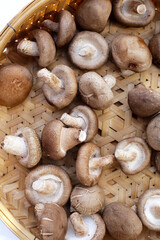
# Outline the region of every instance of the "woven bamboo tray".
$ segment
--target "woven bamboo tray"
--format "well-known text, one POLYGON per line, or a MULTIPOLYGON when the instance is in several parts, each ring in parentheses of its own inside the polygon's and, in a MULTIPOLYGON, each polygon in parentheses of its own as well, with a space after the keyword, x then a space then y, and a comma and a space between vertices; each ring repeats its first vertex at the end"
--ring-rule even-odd
MULTIPOLYGON (((142 82, 149 88, 153 88, 160 92, 160 70, 153 65, 146 72, 138 73, 125 78, 110 59, 104 66, 96 71, 103 76, 107 73, 112 74, 117 78, 117 83, 114 89, 114 104, 109 108, 103 111, 96 111, 99 121, 99 131, 93 141, 101 148, 102 155, 114 153, 116 143, 127 137, 138 136, 145 139, 145 127, 149 120, 138 118, 131 113, 127 101, 127 92, 140 82, 142 82)), ((40 239, 37 228, 37 223, 33 211, 33 207, 29 204, 24 195, 24 180, 29 170, 18 164, 15 157, 7 154, 0 148, 0 217, 19 238, 25 240, 33 240, 40 239)), ((37 133, 40 137, 44 126, 47 122, 53 119, 59 118, 65 111, 69 112, 71 108, 82 102, 78 95, 76 99, 70 106, 61 111, 57 111, 46 102, 41 90, 42 82, 38 82, 35 77, 33 89, 27 99, 22 104, 10 109, 3 107, 0 108, 0 143, 6 134, 14 134, 16 130, 23 126, 29 126, 36 130, 37 133)), ((108 169, 104 169, 99 184, 104 190, 105 194, 105 204, 116 201, 120 201, 130 206, 136 205, 138 198, 146 189, 160 187, 160 176, 156 171, 152 164, 146 169, 139 174, 127 176, 123 173, 115 163, 115 167, 108 169)), ((35 0, 18 14, 3 30, 0 34, 0 63, 3 64, 10 61, 7 56, 3 51, 7 43, 16 39, 19 33, 27 31, 37 25, 45 18, 52 18, 51 12, 60 10, 66 8, 74 13, 77 5, 81 1, 67 0, 42 0, 44 1, 35 0)), ((109 22, 102 34, 110 45, 114 37, 121 33, 131 33, 140 36, 147 42, 156 33, 160 32, 160 14, 157 13, 153 22, 145 28, 129 28, 123 27, 112 21, 109 22)), ((77 183, 75 172, 75 162, 77 147, 71 152, 69 152, 65 160, 62 160, 55 164, 63 166, 71 176, 73 184, 77 183)), ((65 49, 57 50, 57 56, 50 68, 61 63, 65 64, 73 68, 78 79, 84 72, 76 68, 68 60, 65 49)), ((160 239, 160 234, 148 231, 145 227, 143 232, 137 240, 156 240, 160 239)), ((50 163, 52 162, 43 155, 42 163, 50 163)), ((113 240, 106 234, 105 240, 113 240)))

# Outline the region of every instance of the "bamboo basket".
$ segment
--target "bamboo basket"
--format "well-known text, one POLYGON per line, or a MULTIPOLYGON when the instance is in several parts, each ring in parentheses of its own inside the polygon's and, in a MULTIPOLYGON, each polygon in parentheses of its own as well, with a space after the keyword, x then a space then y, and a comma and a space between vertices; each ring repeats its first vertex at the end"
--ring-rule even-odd
MULTIPOLYGON (((129 77, 125 77, 116 67, 111 59, 96 72, 103 76, 107 73, 112 74, 117 78, 117 83, 114 89, 114 104, 109 108, 103 111, 96 111, 99 121, 99 131, 93 141, 101 148, 102 155, 114 153, 116 143, 127 137, 137 136, 145 139, 145 128, 149 120, 139 118, 133 115, 129 108, 127 101, 127 96, 128 90, 132 89, 137 83, 142 82, 148 87, 160 91, 160 70, 153 65, 146 71, 142 73, 136 73, 129 77)), ((33 208, 27 201, 24 195, 24 180, 29 170, 23 167, 17 162, 15 157, 7 154, 0 148, 0 217, 15 234, 22 240, 33 240, 40 239, 37 228, 37 223, 33 212, 33 208)), ((42 93, 41 89, 42 83, 34 79, 34 85, 32 90, 27 99, 21 104, 13 108, 0 107, 0 143, 6 134, 14 134, 18 128, 25 126, 29 126, 36 130, 37 133, 40 137, 44 126, 47 122, 53 119, 59 118, 65 111, 69 112, 75 105, 82 103, 78 95, 76 99, 71 105, 62 110, 58 111, 47 103, 42 93)), ((121 171, 116 163, 111 169, 104 169, 100 179, 99 184, 104 190, 105 194, 105 204, 116 201, 120 201, 132 207, 136 204, 139 196, 146 190, 150 188, 160 188, 160 176, 156 171, 152 162, 151 165, 140 173, 133 175, 126 175, 121 171)), ((11 61, 4 50, 9 42, 13 43, 15 39, 18 39, 21 33, 28 33, 28 31, 36 26, 45 18, 52 18, 51 12, 59 11, 65 7, 74 13, 81 0, 42 0, 44 1, 34 0, 31 4, 26 7, 16 16, 7 25, 0 34, 0 63, 3 64, 11 61)), ((106 39, 109 45, 115 36, 121 33, 131 33, 139 36, 147 42, 156 33, 160 32, 160 14, 157 13, 153 22, 144 28, 126 28, 112 21, 109 22, 102 34, 106 39)), ((69 174, 72 180, 73 184, 77 183, 75 172, 75 162, 77 147, 74 150, 69 152, 66 158, 56 163, 64 168, 69 174)), ((85 71, 81 71, 71 64, 66 56, 66 49, 64 48, 57 51, 57 56, 51 67, 61 63, 65 64, 73 68, 78 79, 85 71)), ((148 230, 144 227, 142 234, 137 240, 153 240, 160 239, 160 234, 148 230)), ((50 160, 43 156, 42 163, 50 163, 50 160)), ((106 233, 105 240, 112 240, 112 238, 106 233)))

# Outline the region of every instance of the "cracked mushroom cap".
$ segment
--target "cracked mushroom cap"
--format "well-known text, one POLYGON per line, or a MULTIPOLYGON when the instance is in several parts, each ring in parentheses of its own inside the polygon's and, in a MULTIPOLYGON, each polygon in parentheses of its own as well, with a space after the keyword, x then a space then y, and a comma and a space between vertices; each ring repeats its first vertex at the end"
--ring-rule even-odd
POLYGON ((36 205, 38 203, 54 203, 58 204, 62 206, 68 201, 72 187, 69 177, 65 171, 59 167, 51 165, 44 165, 38 167, 31 171, 30 172, 27 176, 25 180, 25 193, 26 197, 28 200, 32 205, 36 205))
POLYGON ((152 56, 149 49, 145 43, 141 38, 134 35, 122 34, 115 37, 115 38, 112 42, 111 47, 112 51, 112 55, 115 63, 120 69, 129 70, 136 72, 142 72, 146 70, 151 67, 152 61, 152 56))
POLYGON ((140 84, 136 86, 136 87, 129 91, 128 96, 128 103, 133 113, 140 117, 147 117, 152 115, 160 111, 160 93, 152 89, 148 89, 142 84, 140 84))
POLYGON ((95 185, 91 187, 85 187, 81 185, 76 185, 78 186, 75 186, 71 194, 70 200, 71 202, 71 206, 78 212, 84 215, 91 215, 96 213, 102 209, 104 205, 104 201, 105 199, 103 190, 97 185, 95 185))
POLYGON ((151 0, 115 0, 117 1, 113 1, 113 14, 117 21, 127 26, 138 27, 142 27, 148 25, 153 19, 155 15, 155 9, 154 5, 151 0))
POLYGON ((98 183, 102 170, 103 167, 106 167, 113 162, 113 155, 109 155, 104 157, 101 157, 100 150, 101 149, 94 144, 92 143, 86 143, 80 147, 77 155, 76 164, 76 173, 77 177, 81 184, 85 185, 86 186, 92 186, 98 183))
POLYGON ((0 105, 8 107, 12 107, 17 106, 17 105, 22 103, 27 97, 31 90, 32 86, 32 76, 29 70, 25 67, 18 64, 10 64, 5 66, 0 69, 0 105))
POLYGON ((106 227, 112 237, 116 240, 132 240, 137 239, 137 238, 140 234, 142 231, 142 224, 139 218, 133 210, 128 206, 122 203, 118 202, 114 202, 109 204, 105 207, 103 214, 103 218, 106 225, 106 227))
POLYGON ((81 69, 85 69, 89 70, 96 69, 100 67, 107 61, 109 53, 109 49, 108 44, 102 35, 99 34, 99 33, 87 31, 83 31, 76 34, 69 46, 68 52, 71 60, 75 65, 81 69))
POLYGON ((122 171, 126 174, 135 174, 141 171, 145 168, 147 167, 150 162, 151 157, 151 153, 150 149, 143 139, 138 137, 132 137, 123 140, 117 144, 115 152, 115 156, 121 167, 122 171))
MULTIPOLYGON (((86 104, 95 109, 102 110, 106 109, 107 108, 111 105, 112 105, 114 96, 112 91, 111 89, 113 86, 111 88, 105 79, 95 72, 88 72, 84 74, 83 74, 80 79, 79 82, 79 89, 82 99, 86 104)), ((110 77, 114 77, 112 76, 110 75, 110 77)))
POLYGON ((149 44, 149 48, 151 52, 153 59, 153 63, 159 67, 160 69, 160 33, 159 33, 155 35, 154 35, 150 41, 149 44))
POLYGON ((146 191, 140 196, 140 197, 138 201, 138 214, 141 220, 145 226, 149 229, 153 231, 160 231, 160 189, 151 189, 146 191))
MULTIPOLYGON (((61 81, 62 87, 58 92, 57 92, 47 84, 44 84, 42 88, 43 93, 46 99, 50 104, 55 106, 59 109, 61 109, 67 106, 72 102, 75 97, 77 93, 77 81, 73 70, 67 66, 63 65, 58 65, 54 67, 51 72, 52 73, 61 81)), ((45 76, 40 77, 41 78, 45 76)))
POLYGON ((65 211, 62 207, 57 204, 47 204, 38 203, 35 207, 35 213, 38 219, 38 223, 40 231, 40 233, 42 236, 43 240, 64 240, 65 235, 67 231, 67 216, 65 211))
POLYGON ((148 125, 146 130, 147 140, 148 143, 154 150, 159 151, 160 151, 160 116, 159 114, 151 120, 148 125))
POLYGON ((83 29, 92 31, 97 32, 102 32, 104 29, 106 25, 112 9, 112 5, 110 0, 86 0, 88 1, 83 1, 79 6, 76 12, 76 20, 77 22, 83 29))
POLYGON ((67 233, 65 237, 65 240, 77 240, 75 239, 84 240, 101 240, 104 238, 105 234, 105 225, 103 220, 99 214, 95 214, 87 216, 78 214, 77 212, 76 212, 72 214, 68 220, 68 228, 67 233))

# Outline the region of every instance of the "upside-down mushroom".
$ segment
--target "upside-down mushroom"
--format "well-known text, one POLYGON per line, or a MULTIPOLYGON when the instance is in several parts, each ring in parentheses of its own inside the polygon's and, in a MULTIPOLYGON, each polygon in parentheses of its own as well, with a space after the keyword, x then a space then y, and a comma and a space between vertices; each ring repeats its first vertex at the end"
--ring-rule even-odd
POLYGON ((105 225, 103 220, 99 214, 95 214, 87 216, 83 215, 81 215, 77 212, 75 212, 71 214, 69 219, 68 222, 68 229, 65 238, 65 240, 101 240, 104 238, 105 232, 105 225))
POLYGON ((55 57, 56 53, 56 49, 55 44, 50 34, 46 31, 40 29, 36 29, 31 32, 31 34, 36 41, 37 42, 24 39, 21 41, 20 42, 17 47, 17 51, 22 54, 32 56, 39 57, 38 62, 38 64, 42 67, 46 67, 52 63, 55 57))
POLYGON ((44 82, 44 86, 43 84, 42 89, 44 95, 46 99, 50 104, 55 106, 59 109, 61 109, 69 105, 73 100, 77 93, 77 81, 73 70, 67 66, 63 65, 56 65, 50 72, 48 69, 44 68, 38 71, 37 74, 38 79, 44 82))
POLYGON ((159 151, 160 151, 160 114, 159 114, 153 118, 149 123, 146 130, 147 140, 148 143, 154 150, 159 151))
POLYGON ((102 209, 104 205, 104 193, 102 189, 97 185, 95 185, 91 187, 85 187, 81 185, 76 185, 78 186, 75 186, 72 192, 70 197, 71 205, 76 211, 84 215, 91 215, 96 213, 102 209))
POLYGON ((65 235, 67 231, 67 216, 65 211, 62 207, 57 204, 45 204, 39 203, 35 205, 35 213, 37 217, 38 221, 38 224, 41 236, 42 236, 43 240, 64 240, 65 235))
POLYGON ((115 152, 115 156, 121 167, 122 171, 126 174, 135 174, 141 171, 145 168, 146 168, 150 161, 151 155, 151 151, 150 149, 143 139, 138 137, 130 137, 119 142, 116 147, 115 152))
POLYGON ((73 37, 76 31, 76 26, 73 15, 68 11, 66 10, 61 10, 59 13, 59 20, 58 22, 54 22, 48 19, 45 20, 41 23, 47 28, 48 28, 54 32, 58 33, 57 36, 56 41, 56 45, 59 47, 61 47, 67 44, 73 37))
POLYGON ((100 67, 107 61, 109 53, 109 49, 108 44, 102 35, 99 34, 99 33, 87 31, 83 31, 76 34, 76 35, 71 42, 69 46, 68 53, 72 62, 78 67, 81 69, 86 69, 90 70, 99 68, 100 67))
POLYGON ((71 128, 66 127, 61 121, 57 120, 51 120, 44 128, 42 134, 42 144, 44 152, 46 153, 48 157, 54 160, 59 160, 63 158, 66 154, 68 150, 81 143, 85 141, 86 139, 86 132, 78 128, 74 128, 70 127, 71 128))
POLYGON ((103 110, 109 107, 113 102, 114 95, 111 89, 115 86, 116 82, 116 80, 114 76, 108 74, 103 77, 102 77, 98 74, 95 72, 88 72, 84 74, 83 74, 80 79, 79 82, 79 91, 81 95, 82 99, 86 104, 95 109, 102 110, 103 110))
POLYGON ((97 133, 98 131, 98 120, 96 115, 92 109, 88 107, 83 105, 79 105, 79 106, 74 107, 70 113, 70 114, 65 113, 61 116, 60 120, 67 126, 83 130, 86 134, 86 137, 85 142, 92 140, 97 133))
POLYGON ((32 168, 33 167, 40 161, 42 154, 40 142, 38 137, 35 131, 32 129, 28 127, 22 127, 14 134, 16 135, 8 135, 6 136, 1 144, 3 148, 6 152, 11 154, 16 155, 17 158, 20 164, 28 168, 32 168))
POLYGON ((62 206, 68 201, 72 187, 69 177, 65 171, 59 167, 51 165, 42 165, 29 172, 25 180, 25 194, 27 199, 32 205, 36 205, 38 203, 54 203, 58 204, 62 206))
POLYGON ((79 150, 77 155, 76 166, 76 173, 77 177, 81 184, 82 184, 86 186, 92 186, 98 183, 102 170, 102 168, 112 164, 114 156, 113 155, 109 155, 102 157, 101 156, 99 147, 92 143, 87 143, 83 145, 82 145, 79 150))
POLYGON ((153 63, 160 68, 160 33, 156 33, 158 34, 155 34, 152 38, 149 43, 149 48, 151 52, 153 59, 153 63))

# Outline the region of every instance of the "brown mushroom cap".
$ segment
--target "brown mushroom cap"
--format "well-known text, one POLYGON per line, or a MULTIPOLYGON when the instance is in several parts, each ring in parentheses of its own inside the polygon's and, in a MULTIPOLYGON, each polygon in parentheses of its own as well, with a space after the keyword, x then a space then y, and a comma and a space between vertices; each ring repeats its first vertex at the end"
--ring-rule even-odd
POLYGON ((155 159, 155 165, 156 169, 160 174, 160 152, 157 152, 155 155, 154 161, 155 159))
POLYGON ((102 110, 103 110, 109 107, 113 102, 113 98, 114 96, 112 91, 108 84, 105 81, 100 75, 95 72, 88 72, 84 74, 83 74, 80 79, 79 82, 79 89, 82 99, 86 104, 95 109, 102 110))
POLYGON ((160 111, 160 93, 156 91, 151 89, 147 89, 143 84, 139 84, 138 86, 133 89, 129 91, 128 96, 128 102, 129 106, 134 114, 138 115, 140 117, 147 117, 152 115, 160 111))
POLYGON ((25 193, 26 197, 28 200, 32 205, 36 205, 38 203, 56 203, 62 206, 68 201, 72 187, 71 182, 67 174, 64 170, 59 167, 51 165, 44 165, 38 167, 31 171, 30 172, 27 176, 25 180, 25 193))
POLYGON ((41 204, 36 204, 35 209, 35 211, 38 216, 38 219, 40 232, 41 236, 42 234, 43 240, 64 240, 65 235, 67 231, 67 216, 65 210, 60 206, 56 204, 44 204, 44 205, 40 203, 41 204))
POLYGON ((63 87, 59 92, 55 92, 48 84, 44 84, 42 88, 43 93, 46 99, 50 104, 55 106, 60 109, 61 109, 67 106, 72 102, 75 97, 77 93, 77 81, 73 70, 67 66, 63 65, 57 65, 52 69, 51 73, 55 74, 60 80, 62 82, 63 86, 63 87))
POLYGON ((88 1, 83 1, 79 6, 76 12, 76 19, 78 23, 83 29, 92 31, 99 32, 103 31, 106 25, 111 12, 112 6, 111 1, 109 0, 86 0, 88 1))
POLYGON ((55 57, 56 53, 56 49, 55 44, 50 34, 46 31, 40 29, 36 29, 31 32, 32 36, 35 38, 38 45, 39 53, 39 58, 38 63, 41 67, 45 67, 51 64, 53 61, 55 57))
POLYGON ((155 35, 154 35, 152 39, 150 40, 149 44, 149 48, 151 52, 153 59, 153 63, 159 67, 160 69, 160 33, 159 33, 155 35))
POLYGON ((121 34, 116 37, 112 42, 111 46, 112 50, 112 55, 115 63, 120 69, 131 70, 135 72, 142 72, 146 70, 151 67, 152 61, 152 56, 149 49, 143 40, 139 37, 133 35, 121 34))
POLYGON ((100 67, 107 61, 109 53, 109 49, 108 44, 104 38, 104 37, 97 33, 95 32, 83 31, 81 32, 80 32, 75 36, 70 44, 68 51, 71 60, 75 65, 81 69, 86 69, 90 70, 92 69, 96 69, 100 67))
POLYGON ((146 130, 147 140, 148 143, 154 150, 159 151, 160 151, 160 116, 159 114, 151 120, 148 125, 146 130))
POLYGON ((6 66, 5 66, 0 69, 0 105, 2 105, 8 107, 13 107, 23 102, 27 97, 32 87, 32 76, 28 69, 26 67, 16 64, 10 64, 6 66))
POLYGON ((104 204, 104 193, 102 189, 97 185, 90 187, 85 187, 81 185, 77 185, 73 190, 71 194, 70 201, 71 199, 71 206, 77 211, 82 214, 86 215, 90 215, 96 213, 101 210, 104 204))
POLYGON ((113 1, 113 14, 117 21, 127 26, 138 27, 142 27, 148 25, 153 19, 155 15, 155 9, 154 5, 151 0, 115 0, 117 1, 113 1), (138 13, 138 10, 137 12, 138 7, 142 7, 142 12, 140 8, 138 13))
POLYGON ((115 152, 115 156, 121 167, 123 172, 126 174, 135 174, 141 171, 145 168, 146 168, 150 161, 151 156, 151 152, 148 146, 142 138, 136 137, 131 137, 121 141, 117 144, 115 152))
POLYGON ((146 227, 151 230, 156 231, 160 231, 160 189, 151 189, 146 191, 140 196, 140 197, 138 201, 138 214, 141 220, 146 227))
POLYGON ((116 240, 132 240, 137 239, 137 238, 140 234, 142 231, 142 224, 140 220, 134 211, 128 206, 122 203, 118 202, 114 202, 109 204, 105 207, 103 214, 103 218, 106 225, 106 227, 112 237, 116 240))

